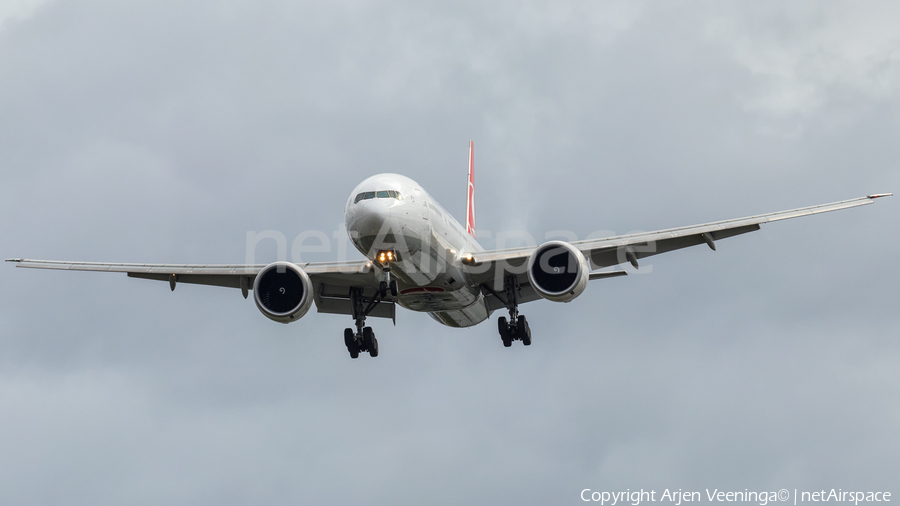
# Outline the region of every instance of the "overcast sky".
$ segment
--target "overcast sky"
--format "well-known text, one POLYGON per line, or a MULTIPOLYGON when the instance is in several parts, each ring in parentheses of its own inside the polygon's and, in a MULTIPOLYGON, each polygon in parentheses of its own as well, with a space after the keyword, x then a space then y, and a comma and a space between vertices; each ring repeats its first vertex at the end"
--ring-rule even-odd
MULTIPOLYGON (((108 1, 0 0, 0 256, 112 262, 243 263, 247 231, 277 230, 290 239, 307 230, 339 232, 346 200, 356 183, 377 172, 398 172, 417 180, 458 219, 464 219, 467 141, 476 145, 477 227, 484 232, 523 231, 541 240, 553 229, 584 236, 689 225, 900 190, 900 6, 895 2, 482 2, 108 1)), ((398 309, 397 325, 373 318, 382 356, 351 361, 341 339, 350 317, 311 313, 291 326, 273 323, 233 289, 160 283, 113 274, 0 269, 0 504, 581 504, 582 489, 885 490, 900 494, 900 423, 899 196, 860 208, 770 224, 752 234, 647 259, 627 277, 596 281, 568 305, 541 301, 522 306, 534 332, 534 345, 503 348, 494 319, 470 329, 443 328, 426 315, 398 309)), ((261 247, 256 260, 274 259, 274 252, 261 247)))

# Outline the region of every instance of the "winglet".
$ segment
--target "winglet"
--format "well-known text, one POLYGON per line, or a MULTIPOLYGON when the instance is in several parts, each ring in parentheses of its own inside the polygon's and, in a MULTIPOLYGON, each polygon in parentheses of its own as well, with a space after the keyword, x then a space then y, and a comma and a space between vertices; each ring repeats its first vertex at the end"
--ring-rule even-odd
POLYGON ((872 199, 891 196, 894 194, 892 193, 883 193, 879 194, 876 194, 868 195, 867 198, 872 199))
POLYGON ((466 219, 466 230, 474 239, 475 235, 475 215, 474 192, 474 145, 473 141, 470 141, 470 146, 468 162, 468 181, 467 196, 466 219))
POLYGON ((24 260, 20 258, 11 258, 4 261, 9 262, 21 262, 24 260))

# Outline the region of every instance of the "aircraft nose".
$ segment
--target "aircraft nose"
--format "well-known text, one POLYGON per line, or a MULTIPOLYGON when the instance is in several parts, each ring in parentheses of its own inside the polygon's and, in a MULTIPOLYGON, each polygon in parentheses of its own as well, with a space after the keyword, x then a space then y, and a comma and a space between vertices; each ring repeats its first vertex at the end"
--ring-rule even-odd
POLYGON ((388 202, 384 199, 370 199, 372 200, 360 202, 362 205, 353 222, 349 224, 350 228, 357 231, 360 236, 376 236, 383 228, 391 215, 391 210, 388 202))

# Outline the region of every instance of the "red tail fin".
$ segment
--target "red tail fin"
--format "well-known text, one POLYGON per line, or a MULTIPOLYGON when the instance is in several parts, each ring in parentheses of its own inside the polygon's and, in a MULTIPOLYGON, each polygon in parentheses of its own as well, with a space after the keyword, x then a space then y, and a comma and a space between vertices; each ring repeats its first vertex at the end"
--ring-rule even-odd
POLYGON ((475 216, 474 187, 474 145, 473 141, 470 141, 470 145, 468 165, 468 184, 467 195, 466 228, 467 231, 474 239, 475 235, 475 216))

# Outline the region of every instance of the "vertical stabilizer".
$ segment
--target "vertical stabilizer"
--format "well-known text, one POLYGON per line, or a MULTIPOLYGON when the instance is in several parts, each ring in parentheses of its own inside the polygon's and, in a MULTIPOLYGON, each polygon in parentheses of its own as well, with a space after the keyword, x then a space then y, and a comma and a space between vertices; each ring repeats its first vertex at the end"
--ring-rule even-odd
POLYGON ((473 141, 470 141, 470 145, 468 163, 468 182, 467 195, 466 218, 466 230, 474 239, 475 235, 475 213, 474 190, 474 145, 473 141))

